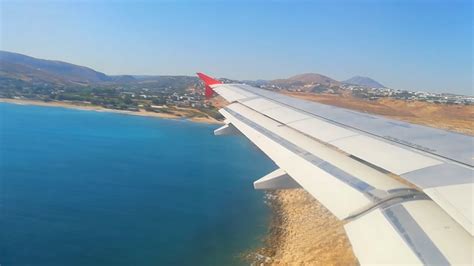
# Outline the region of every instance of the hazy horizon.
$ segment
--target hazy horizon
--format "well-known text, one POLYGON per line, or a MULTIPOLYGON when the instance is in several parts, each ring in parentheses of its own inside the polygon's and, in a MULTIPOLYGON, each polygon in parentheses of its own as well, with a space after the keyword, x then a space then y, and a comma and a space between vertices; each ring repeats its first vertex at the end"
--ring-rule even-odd
POLYGON ((391 88, 463 94, 472 95, 472 3, 468 1, 442 2, 423 2, 391 1, 379 3, 369 1, 305 2, 270 2, 253 1, 225 3, 217 1, 139 2, 116 1, 82 2, 3 1, 0 7, 2 16, 0 49, 23 54, 42 59, 57 60, 88 67, 110 75, 192 75, 199 70, 214 76, 243 80, 284 78, 303 73, 319 73, 338 80, 345 80, 354 76, 367 76, 391 88))

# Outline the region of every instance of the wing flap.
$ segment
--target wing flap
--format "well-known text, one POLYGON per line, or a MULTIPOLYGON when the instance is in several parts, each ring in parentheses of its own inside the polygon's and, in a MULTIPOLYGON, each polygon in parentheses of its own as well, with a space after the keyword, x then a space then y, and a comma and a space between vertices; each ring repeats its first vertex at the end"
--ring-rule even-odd
POLYGON ((445 265, 453 264, 472 265, 473 261, 474 243, 472 238, 466 233, 462 227, 447 215, 433 202, 429 200, 410 201, 375 210, 344 226, 352 245, 353 249, 361 264, 370 264, 374 265, 389 264, 395 265, 400 264, 412 264, 445 265))
POLYGON ((466 184, 461 184, 438 187, 430 188, 424 190, 424 192, 432 198, 442 208, 454 219, 459 223, 472 235, 474 234, 474 228, 473 224, 474 216, 473 210, 474 198, 474 184, 470 183, 466 184))

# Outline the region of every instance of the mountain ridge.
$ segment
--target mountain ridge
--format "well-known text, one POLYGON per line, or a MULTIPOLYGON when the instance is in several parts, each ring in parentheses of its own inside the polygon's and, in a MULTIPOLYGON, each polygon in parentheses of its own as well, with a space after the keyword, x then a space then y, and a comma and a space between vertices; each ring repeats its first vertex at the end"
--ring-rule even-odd
MULTIPOLYGON (((199 84, 199 80, 195 77, 191 76, 136 75, 108 75, 102 72, 97 71, 91 68, 57 60, 53 60, 41 59, 18 53, 4 51, 0 51, 0 81, 7 84, 13 84, 9 81, 17 81, 23 84, 27 83, 34 84, 48 84, 66 86, 86 86, 94 84, 141 84, 147 86, 153 84, 159 87, 168 87, 178 83, 179 87, 199 84)), ((371 78, 366 77, 356 76, 350 79, 341 82, 324 75, 316 73, 304 73, 285 78, 265 81, 261 80, 244 82, 257 86, 264 84, 286 89, 300 89, 306 91, 320 92, 331 88, 335 88, 339 87, 343 84, 352 84, 373 87, 385 87, 371 78)))
POLYGON ((315 73, 302 73, 304 74, 300 74, 292 76, 286 79, 278 79, 272 80, 269 82, 275 85, 297 86, 314 85, 321 85, 330 87, 331 86, 340 85, 340 82, 329 77, 321 74, 315 73))
POLYGON ((84 66, 77 65, 61 61, 41 59, 17 53, 2 51, 0 51, 0 71, 5 75, 15 78, 15 77, 24 80, 34 80, 48 82, 71 83, 91 83, 111 81, 114 79, 113 78, 103 73, 84 66))
POLYGON ((355 76, 353 77, 348 79, 344 81, 341 82, 343 83, 352 85, 356 85, 374 88, 385 88, 385 86, 371 78, 362 76, 355 76))

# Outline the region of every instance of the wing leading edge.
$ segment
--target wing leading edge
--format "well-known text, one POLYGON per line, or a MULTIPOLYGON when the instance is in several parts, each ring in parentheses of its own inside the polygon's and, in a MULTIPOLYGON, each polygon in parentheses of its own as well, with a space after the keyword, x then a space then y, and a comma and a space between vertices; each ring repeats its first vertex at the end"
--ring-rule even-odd
MULTIPOLYGON (((337 217, 346 221, 345 228, 356 255, 361 263, 412 263, 435 264, 472 263, 474 250, 473 237, 465 227, 472 223, 472 217, 465 217, 469 209, 462 196, 456 199, 462 204, 451 209, 451 213, 430 199, 427 189, 436 188, 431 180, 423 180, 429 184, 423 192, 407 186, 387 175, 387 171, 411 180, 403 175, 418 172, 417 179, 424 175, 419 171, 434 167, 456 167, 472 171, 472 167, 458 160, 449 160, 432 151, 428 152, 413 146, 388 140, 375 134, 335 121, 334 115, 328 118, 324 115, 335 111, 336 116, 344 117, 344 113, 338 108, 293 99, 281 98, 278 94, 239 84, 208 84, 209 79, 204 78, 206 84, 232 104, 220 110, 233 132, 239 131, 255 144, 281 168, 254 183, 256 188, 287 188, 301 186, 317 199, 337 217), (458 221, 452 213, 465 218, 464 224, 458 221)), ((472 180, 456 181, 454 185, 472 185, 472 180)), ((441 185, 452 186, 453 184, 445 182, 441 185)), ((454 202, 449 197, 445 202, 454 202)), ((208 77, 200 73, 200 78, 208 77)))

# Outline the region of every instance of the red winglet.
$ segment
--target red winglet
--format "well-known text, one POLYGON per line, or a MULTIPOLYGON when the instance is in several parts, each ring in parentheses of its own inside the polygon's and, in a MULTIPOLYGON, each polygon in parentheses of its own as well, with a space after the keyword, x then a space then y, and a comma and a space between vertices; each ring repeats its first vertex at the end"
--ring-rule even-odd
POLYGON ((214 92, 210 86, 210 85, 221 84, 223 83, 219 81, 206 75, 202 73, 197 73, 198 77, 205 83, 205 94, 206 98, 211 98, 214 92))
POLYGON ((207 85, 209 86, 212 85, 218 84, 222 84, 222 82, 220 82, 220 81, 210 77, 202 73, 197 73, 198 77, 207 85))

